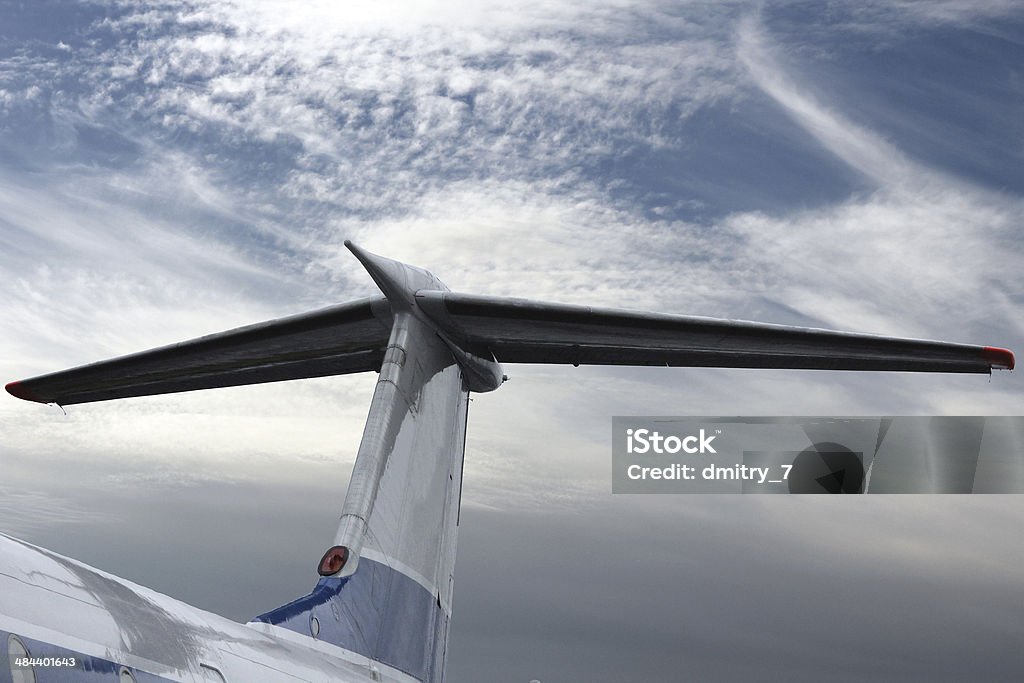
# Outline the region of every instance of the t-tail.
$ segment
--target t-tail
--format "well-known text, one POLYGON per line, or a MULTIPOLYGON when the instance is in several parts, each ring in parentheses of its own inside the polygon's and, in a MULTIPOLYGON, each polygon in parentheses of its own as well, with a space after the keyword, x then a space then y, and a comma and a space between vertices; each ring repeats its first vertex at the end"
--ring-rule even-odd
POLYGON ((717 319, 648 313, 453 293, 430 272, 369 253, 345 242, 385 295, 323 309, 6 385, 9 393, 27 400, 65 405, 110 399, 377 370, 378 379, 335 536, 317 567, 320 579, 310 594, 258 617, 249 626, 272 634, 285 632, 348 650, 412 679, 431 682, 443 680, 450 622, 469 393, 498 389, 504 379, 501 363, 601 364, 979 373, 1014 368, 1014 355, 1006 349, 717 319))
POLYGON ((454 345, 416 305, 416 292, 444 292, 448 289, 430 273, 350 247, 388 298, 391 330, 333 546, 324 555, 318 568, 321 578, 312 594, 258 617, 256 621, 310 634, 426 681, 440 681, 443 676, 454 582, 454 570, 469 389, 487 391, 500 385, 500 367, 491 359, 473 358, 474 368, 465 369, 470 354, 454 345), (479 368, 492 368, 490 384, 478 385, 479 368))

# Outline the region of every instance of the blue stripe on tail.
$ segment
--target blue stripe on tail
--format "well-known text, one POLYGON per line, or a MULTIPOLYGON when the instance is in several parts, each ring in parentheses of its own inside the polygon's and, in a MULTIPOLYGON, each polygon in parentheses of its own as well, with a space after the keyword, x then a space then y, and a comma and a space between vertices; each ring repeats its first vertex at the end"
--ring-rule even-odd
POLYGON ((322 578, 310 594, 255 618, 254 621, 276 625, 308 636, 312 634, 312 619, 316 618, 319 624, 318 640, 334 644, 400 670, 422 681, 436 681, 442 673, 448 620, 436 597, 420 584, 398 571, 378 562, 362 557, 356 572, 352 576, 322 578))

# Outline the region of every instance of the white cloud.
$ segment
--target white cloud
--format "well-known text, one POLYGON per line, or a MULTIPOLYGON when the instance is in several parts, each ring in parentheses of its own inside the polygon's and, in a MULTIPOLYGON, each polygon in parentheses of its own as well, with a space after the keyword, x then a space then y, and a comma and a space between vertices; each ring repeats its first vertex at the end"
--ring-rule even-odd
MULTIPOLYGON (((774 290, 784 303, 832 325, 842 325, 909 335, 948 336, 973 330, 990 332, 1021 318, 1024 290, 1015 272, 1022 255, 1016 218, 1024 207, 1020 198, 982 189, 963 179, 937 172, 907 157, 897 147, 825 105, 790 78, 756 20, 748 16, 738 30, 737 55, 756 85, 822 146, 878 184, 871 195, 854 197, 840 205, 783 216, 768 216, 757 213, 732 216, 730 223, 737 231, 760 244, 757 253, 764 267, 775 270, 774 290), (993 316, 1001 322, 990 326, 993 316), (955 330, 947 327, 955 319, 955 330)), ((1019 326, 1004 343, 1020 340, 1019 326)))
MULTIPOLYGON (((46 102, 64 137, 41 158, 49 173, 34 189, 13 171, 0 180, 6 250, 0 257, 9 334, 0 369, 15 378, 373 293, 373 286, 340 244, 344 239, 432 269, 455 290, 732 317, 1021 346, 1021 280, 1014 276, 1021 256, 1015 228, 1020 199, 991 193, 922 166, 882 137, 830 107, 823 84, 799 82, 784 67, 782 52, 756 23, 731 24, 730 9, 686 8, 684 19, 658 7, 532 5, 515 16, 405 12, 383 5, 356 19, 326 4, 293 8, 268 2, 137 9, 102 26, 137 37, 64 64, 40 59, 27 67, 40 81, 73 75, 90 85, 77 95, 7 89, 16 105, 46 102), (876 191, 813 209, 738 212, 702 222, 657 217, 581 168, 587 163, 686 148, 687 120, 703 107, 727 102, 740 112, 750 84, 768 97, 814 141, 875 182, 876 191), (82 124, 111 129, 136 146, 126 165, 112 169, 76 159, 82 124), (645 39, 652 23, 664 29, 664 37, 645 39)), ((965 378, 698 370, 585 370, 512 368, 513 384, 475 404, 468 471, 480 484, 475 502, 496 505, 516 491, 529 498, 579 500, 603 494, 606 418, 622 413, 1019 412, 1023 394, 1004 383, 965 378), (559 461, 542 445, 559 432, 559 461), (539 472, 552 472, 559 484, 545 484, 539 472)), ((353 378, 74 407, 71 418, 41 412, 25 427, 29 406, 4 404, 4 420, 18 419, 21 449, 54 427, 81 452, 144 450, 159 462, 173 462, 187 434, 204 442, 209 461, 238 465, 231 453, 265 452, 285 462, 311 453, 323 458, 355 448, 373 378, 353 378), (320 414, 343 415, 323 424, 320 414)))

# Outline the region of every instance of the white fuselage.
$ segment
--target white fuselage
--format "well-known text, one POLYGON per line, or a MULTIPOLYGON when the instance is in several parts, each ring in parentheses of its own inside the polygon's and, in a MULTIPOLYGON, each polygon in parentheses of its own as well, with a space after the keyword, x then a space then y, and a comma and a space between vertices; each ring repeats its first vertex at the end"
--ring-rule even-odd
MULTIPOLYGON (((10 645, 13 636, 25 646, 31 660, 37 660, 35 679, 67 681, 131 680, 120 672, 125 668, 138 680, 198 681, 255 682, 340 682, 385 681, 413 683, 414 679, 398 671, 341 648, 289 630, 262 623, 241 624, 195 607, 25 542, 0 534, 0 629, 10 645)), ((0 681, 10 681, 10 668, 0 672, 0 681)))

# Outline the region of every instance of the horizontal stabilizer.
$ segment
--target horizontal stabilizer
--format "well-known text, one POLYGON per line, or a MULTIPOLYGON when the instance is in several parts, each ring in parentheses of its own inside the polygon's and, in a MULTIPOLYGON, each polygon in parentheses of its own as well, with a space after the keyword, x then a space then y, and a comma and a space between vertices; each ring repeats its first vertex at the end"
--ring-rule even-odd
POLYGON ((570 364, 688 366, 977 373, 988 373, 993 368, 1013 369, 1014 357, 1009 350, 995 348, 720 319, 651 313, 442 292, 417 292, 417 305, 460 346, 488 351, 501 363, 559 363, 570 364))
POLYGON ((5 389, 13 395, 26 400, 65 405, 112 399, 360 372, 378 369, 389 337, 388 305, 385 299, 378 297, 266 322, 118 358, 8 384, 5 389), (385 320, 374 317, 375 307, 385 320))
MULTIPOLYGON (((617 365, 989 373, 993 368, 1013 369, 1014 355, 1005 349, 721 319, 673 315, 461 294, 435 288, 402 295, 399 305, 430 324, 458 358, 475 357, 506 363, 543 363, 617 365)), ((121 398, 379 370, 389 338, 395 301, 380 296, 267 322, 6 385, 7 392, 22 399, 64 405, 121 398)), ((375 267, 381 258, 356 251, 375 267)), ((440 287, 431 274, 417 269, 417 273, 440 287)))

